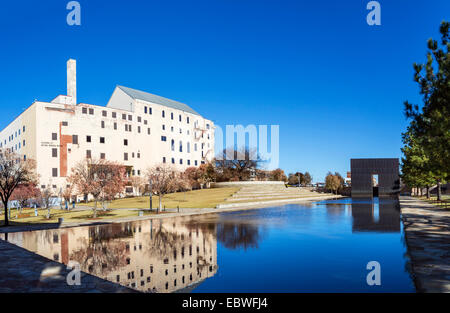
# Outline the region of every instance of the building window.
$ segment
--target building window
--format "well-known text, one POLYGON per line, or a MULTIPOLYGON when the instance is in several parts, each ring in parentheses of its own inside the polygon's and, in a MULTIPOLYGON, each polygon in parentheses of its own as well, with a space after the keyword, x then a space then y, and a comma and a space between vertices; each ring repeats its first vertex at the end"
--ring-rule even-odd
POLYGON ((124 139, 124 145, 127 146, 128 144, 128 140, 126 139, 124 139))
POLYGON ((117 116, 116 112, 112 112, 112 118, 116 118, 117 116))
POLYGON ((183 116, 179 115, 179 122, 182 122, 182 117, 183 116))
POLYGON ((138 133, 141 133, 141 126, 138 126, 138 133))
POLYGON ((172 164, 175 164, 175 159, 173 157, 171 160, 172 164))
POLYGON ((124 153, 124 160, 127 161, 128 161, 128 153, 124 153))
POLYGON ((117 130, 117 124, 118 123, 114 122, 114 130, 117 130))
POLYGON ((148 121, 146 120, 144 120, 144 125, 147 125, 148 123, 148 121))
POLYGON ((165 116, 165 111, 163 109, 162 114, 163 119, 165 116))
POLYGON ((126 114, 122 114, 122 119, 125 120, 126 120, 126 114))
POLYGON ((100 137, 100 143, 103 144, 105 143, 105 137, 100 137))
POLYGON ((87 108, 83 107, 82 110, 82 114, 87 114, 87 108))
POLYGON ((27 141, 23 140, 23 147, 25 147, 26 142, 27 141))
POLYGON ((149 114, 152 114, 152 108, 151 107, 147 108, 149 109, 149 114))
POLYGON ((132 121, 132 115, 128 115, 128 120, 131 121, 132 121))
POLYGON ((171 120, 173 120, 173 116, 174 116, 172 112, 171 114, 171 120))
POLYGON ((140 158, 140 152, 137 153, 137 158, 140 158))
POLYGON ((171 150, 174 151, 175 149, 174 150, 175 143, 173 139, 171 141, 171 150))
POLYGON ((147 132, 149 136, 151 133, 151 132, 150 128, 147 128, 147 132))
POLYGON ((187 160, 187 165, 190 165, 190 160, 187 160))
POLYGON ((91 150, 86 150, 86 158, 91 158, 91 150))
POLYGON ((163 163, 166 163, 166 157, 163 157, 163 163))
POLYGON ((163 123, 162 128, 162 130, 165 130, 165 125, 163 123))
POLYGON ((179 152, 183 152, 183 147, 182 149, 183 145, 182 147, 182 141, 180 141, 179 144, 179 152))
POLYGON ((90 115, 94 115, 94 109, 93 108, 89 108, 89 113, 90 115))
POLYGON ((197 151, 197 143, 194 143, 194 151, 197 151))
POLYGON ((72 144, 78 144, 78 135, 72 135, 72 144))
POLYGON ((181 158, 179 162, 182 166, 183 163, 183 160, 181 158))
POLYGON ((100 153, 100 159, 103 159, 104 161, 105 157, 105 153, 100 153))
POLYGON ((138 122, 140 123, 142 120, 140 116, 138 116, 137 119, 138 122))
POLYGON ((91 136, 86 136, 86 142, 90 143, 91 141, 91 136))
POLYGON ((52 157, 57 157, 57 148, 52 148, 52 157))
POLYGON ((144 113, 147 114, 147 107, 145 105, 144 109, 144 113))
MULTIPOLYGON (((63 121, 62 124, 62 126, 68 126, 68 122, 67 121, 63 121)), ((20 134, 20 129, 19 131, 19 136, 20 134)))
POLYGON ((166 136, 161 136, 161 141, 165 141, 164 142, 167 140, 166 136))
POLYGON ((187 152, 190 153, 190 142, 187 142, 187 152))
POLYGON ((105 122, 103 121, 101 121, 101 128, 105 128, 105 122))
POLYGON ((52 140, 57 140, 57 133, 52 133, 52 140))
POLYGON ((27 127, 23 126, 23 132, 25 132, 26 128, 27 127))
POLYGON ((196 167, 198 164, 197 160, 194 160, 196 161, 194 162, 196 167))
POLYGON ((57 177, 58 175, 58 169, 56 168, 52 168, 52 177, 57 177))
POLYGON ((189 124, 190 120, 189 121, 189 117, 187 117, 187 124, 189 124))
POLYGON ((103 110, 102 112, 102 116, 105 117, 107 117, 107 111, 103 110))

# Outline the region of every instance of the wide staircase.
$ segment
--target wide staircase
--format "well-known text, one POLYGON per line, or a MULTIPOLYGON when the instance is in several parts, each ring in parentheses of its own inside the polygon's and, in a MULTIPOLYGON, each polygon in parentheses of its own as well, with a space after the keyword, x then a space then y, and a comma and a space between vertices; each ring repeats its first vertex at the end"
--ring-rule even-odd
POLYGON ((270 185, 254 185, 242 186, 239 191, 229 198, 223 203, 218 206, 220 208, 232 207, 242 205, 255 205, 267 203, 268 204, 280 202, 281 203, 286 203, 306 200, 310 200, 335 197, 334 195, 315 192, 312 188, 304 187, 286 187, 282 184, 270 185))

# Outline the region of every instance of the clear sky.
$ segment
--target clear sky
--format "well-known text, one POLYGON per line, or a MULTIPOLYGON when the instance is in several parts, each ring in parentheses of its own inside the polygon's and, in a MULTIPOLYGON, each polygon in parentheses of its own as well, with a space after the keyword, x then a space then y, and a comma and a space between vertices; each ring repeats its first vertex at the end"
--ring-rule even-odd
POLYGON ((415 1, 409 0, 381 0, 381 26, 368 26, 366 22, 368 0, 339 0, 255 1, 251 0, 161 1, 123 1, 81 0, 81 26, 68 26, 66 22, 66 1, 3 1, 0 10, 0 129, 4 127, 35 99, 49 101, 59 94, 66 94, 66 62, 69 57, 77 59, 78 101, 105 106, 116 84, 143 90, 186 103, 203 115, 223 127, 228 124, 280 124, 280 165, 286 172, 311 171, 315 181, 321 181, 329 170, 344 173, 350 168, 350 158, 365 157, 400 157, 401 135, 407 124, 402 111, 404 100, 419 102, 418 88, 413 81, 412 62, 425 62, 426 40, 431 37, 437 38, 441 20, 450 20, 450 0, 415 1))

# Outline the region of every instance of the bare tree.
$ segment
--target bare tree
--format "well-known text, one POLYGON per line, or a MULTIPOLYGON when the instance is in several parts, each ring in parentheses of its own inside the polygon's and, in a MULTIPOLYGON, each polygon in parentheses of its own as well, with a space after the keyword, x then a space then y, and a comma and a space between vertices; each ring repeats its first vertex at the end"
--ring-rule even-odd
POLYGON ((90 194, 94 197, 93 217, 97 218, 97 209, 98 201, 102 201, 104 209, 105 207, 105 201, 110 200, 117 194, 121 192, 124 187, 126 180, 124 167, 120 164, 101 159, 98 160, 88 158, 76 164, 72 171, 70 181, 72 181, 79 192, 84 194, 86 198, 90 194))
POLYGON ((47 218, 50 218, 51 214, 50 215, 51 207, 51 201, 55 196, 55 194, 52 188, 51 189, 51 184, 47 184, 46 187, 41 190, 40 195, 40 202, 42 207, 47 209, 47 218))
POLYGON ((146 182, 142 177, 138 176, 132 176, 129 180, 129 181, 131 184, 131 185, 135 191, 136 196, 140 196, 141 195, 141 191, 144 189, 146 182))
POLYGON ((256 176, 256 169, 260 166, 263 161, 258 155, 254 149, 250 149, 246 147, 238 149, 234 149, 230 148, 224 149, 220 158, 216 158, 215 163, 218 175, 218 180, 224 181, 237 180, 241 181, 248 180, 254 173, 256 176))
POLYGON ((175 168, 165 164, 161 164, 152 167, 147 170, 147 175, 148 179, 152 181, 152 188, 151 192, 156 193, 159 197, 159 212, 162 208, 162 199, 164 195, 168 193, 175 192, 178 188, 178 180, 177 178, 178 174, 175 168))
POLYGON ((5 211, 5 219, 4 226, 9 226, 8 213, 8 202, 14 191, 20 184, 34 183, 37 179, 36 173, 35 171, 36 165, 34 161, 30 159, 26 160, 20 155, 10 151, 9 149, 0 149, 0 195, 5 211))
POLYGON ((74 191, 74 187, 75 187, 73 183, 70 179, 70 177, 66 180, 66 185, 65 187, 62 191, 62 196, 66 203, 68 208, 70 208, 70 202, 72 199, 72 198, 74 191))

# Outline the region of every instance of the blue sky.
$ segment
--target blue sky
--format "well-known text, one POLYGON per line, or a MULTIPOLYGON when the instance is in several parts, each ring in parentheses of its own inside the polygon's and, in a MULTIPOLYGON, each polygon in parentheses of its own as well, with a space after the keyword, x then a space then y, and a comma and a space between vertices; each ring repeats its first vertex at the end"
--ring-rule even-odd
POLYGON ((230 0, 186 1, 121 1, 81 0, 81 26, 67 26, 66 21, 66 0, 53 1, 10 1, 3 3, 0 9, 0 103, 1 107, 0 128, 5 126, 35 99, 48 102, 57 95, 66 93, 65 61, 69 58, 77 59, 78 101, 105 106, 116 84, 143 90, 186 103, 219 125, 236 124, 280 124, 280 167, 287 172, 310 171, 316 181, 321 181, 329 170, 344 173, 349 169, 351 157, 400 157, 401 135, 407 124, 402 111, 404 100, 419 102, 418 88, 413 81, 412 63, 425 61, 426 40, 431 37, 437 38, 440 21, 450 19, 450 2, 446 0, 417 1, 405 0, 381 0, 381 26, 368 26, 366 20, 368 0, 327 1, 323 0, 272 1, 230 0))

